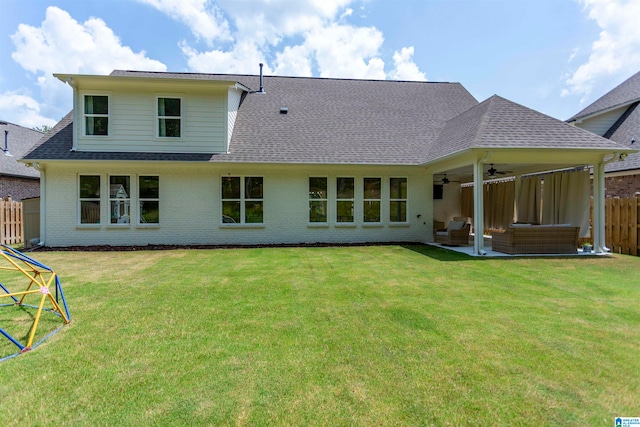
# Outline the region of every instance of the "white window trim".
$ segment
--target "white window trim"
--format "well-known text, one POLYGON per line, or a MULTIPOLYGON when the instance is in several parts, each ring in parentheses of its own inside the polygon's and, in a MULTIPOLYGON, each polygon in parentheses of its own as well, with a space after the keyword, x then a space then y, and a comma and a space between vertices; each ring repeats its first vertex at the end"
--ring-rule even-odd
POLYGON ((220 195, 220 221, 219 226, 222 228, 264 228, 265 222, 264 213, 265 215, 265 206, 264 202, 265 196, 265 179, 263 175, 230 175, 226 176, 221 176, 219 181, 220 195), (240 199, 227 199, 223 198, 222 183, 222 178, 232 178, 236 177, 240 179, 240 199), (238 201, 240 204, 240 222, 236 223, 225 223, 222 221, 223 211, 224 213, 223 204, 224 201, 238 201), (262 207, 263 221, 260 223, 247 223, 245 218, 246 216, 246 208, 245 203, 248 201, 262 201, 262 207), (263 189, 262 198, 245 198, 245 178, 262 178, 263 189))
POLYGON ((156 94, 154 101, 154 114, 155 118, 154 125, 154 139, 162 141, 180 141, 184 139, 184 116, 185 104, 183 95, 179 94, 156 94), (180 116, 160 116, 158 109, 158 100, 163 98, 172 99, 180 99, 180 116), (180 137, 162 136, 160 134, 159 120, 164 118, 165 119, 180 119, 180 137))
POLYGON ((383 222, 383 189, 384 181, 383 177, 379 176, 364 176, 362 179, 362 215, 361 215, 363 227, 370 227, 381 226, 383 222), (380 220, 376 222, 369 222, 365 221, 364 214, 364 204, 369 201, 378 201, 380 204, 379 212, 379 216, 380 220), (364 193, 366 188, 365 183, 365 179, 378 179, 380 182, 380 198, 376 199, 370 199, 366 198, 364 193))
POLYGON ((335 184, 335 225, 337 227, 352 227, 356 225, 356 221, 358 213, 357 205, 356 200, 357 200, 358 188, 357 181, 355 176, 336 176, 334 180, 335 184), (351 201, 353 204, 353 221, 347 222, 338 222, 338 202, 342 201, 351 201), (353 191, 353 198, 347 199, 338 199, 338 179, 342 179, 352 179, 354 188, 353 191))
POLYGON ((83 92, 80 95, 81 108, 80 112, 82 117, 81 122, 81 134, 83 138, 110 139, 112 136, 112 101, 113 97, 111 92, 95 91, 83 92), (85 96, 107 96, 108 108, 108 112, 106 115, 102 114, 89 114, 85 113, 85 96), (86 123, 86 117, 107 117, 108 120, 107 135, 91 135, 87 134, 86 123))
POLYGON ((77 211, 76 228, 102 228, 102 223, 103 216, 102 214, 103 208, 102 195, 104 192, 103 184, 104 178, 102 174, 90 173, 79 173, 76 180, 77 184, 76 191, 77 207, 77 211), (80 181, 82 176, 98 176, 100 179, 100 197, 96 198, 80 198, 80 189, 81 188, 80 181), (81 209, 82 201, 98 201, 100 206, 99 213, 99 223, 81 223, 82 213, 81 209))
POLYGON ((388 220, 390 226, 405 226, 409 225, 409 178, 406 176, 389 176, 387 180, 388 190, 388 202, 387 207, 389 211, 388 220), (391 198, 391 179, 406 179, 406 187, 407 191, 406 198, 391 198), (391 221, 391 201, 405 201, 405 221, 391 221))
POLYGON ((317 227, 319 228, 328 227, 331 213, 329 198, 330 192, 330 180, 328 176, 314 175, 309 175, 307 178, 307 222, 309 227, 317 227), (326 198, 322 199, 311 199, 308 194, 309 194, 309 180, 312 178, 325 178, 327 186, 326 193, 326 198), (311 201, 322 201, 326 202, 326 210, 327 208, 326 217, 326 221, 322 222, 311 222, 309 216, 309 210, 311 201))
POLYGON ((136 197, 135 202, 132 203, 131 210, 131 215, 136 215, 136 220, 135 222, 136 228, 159 228, 161 223, 160 219, 157 223, 145 223, 141 222, 141 215, 142 211, 139 204, 143 201, 158 201, 159 217, 160 215, 161 198, 160 189, 161 184, 160 181, 160 174, 154 173, 135 174, 135 189, 132 184, 132 194, 135 190, 136 197), (140 198, 140 188, 139 183, 140 177, 158 177, 158 182, 159 190, 158 198, 140 198))
POLYGON ((121 174, 115 173, 113 174, 108 174, 107 179, 107 194, 108 204, 107 204, 109 213, 107 227, 112 228, 130 228, 132 224, 132 220, 134 211, 133 207, 134 203, 134 200, 132 196, 134 190, 133 181, 139 179, 130 174, 121 174), (129 191, 128 198, 123 199, 115 198, 111 198, 111 177, 114 176, 122 177, 121 176, 129 177, 129 191), (111 205, 112 201, 129 201, 129 223, 111 223, 111 217, 113 213, 111 205))

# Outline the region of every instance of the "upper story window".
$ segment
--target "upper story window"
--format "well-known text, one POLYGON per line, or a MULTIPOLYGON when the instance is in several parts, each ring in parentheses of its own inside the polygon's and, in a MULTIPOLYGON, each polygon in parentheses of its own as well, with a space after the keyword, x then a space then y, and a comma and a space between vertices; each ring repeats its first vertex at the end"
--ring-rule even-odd
POLYGON ((181 138, 181 99, 177 98, 159 97, 157 104, 157 118, 158 128, 157 132, 158 137, 181 138))
POLYGON ((85 130, 84 134, 88 136, 107 136, 109 133, 109 97, 106 95, 84 95, 84 118, 85 130))

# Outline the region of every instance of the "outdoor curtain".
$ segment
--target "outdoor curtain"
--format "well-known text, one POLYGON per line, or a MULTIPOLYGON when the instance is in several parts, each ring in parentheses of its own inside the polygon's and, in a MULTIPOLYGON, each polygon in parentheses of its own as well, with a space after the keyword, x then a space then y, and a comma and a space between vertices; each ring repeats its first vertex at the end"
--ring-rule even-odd
POLYGON ((529 177, 523 177, 521 180, 517 201, 517 222, 530 223, 540 223, 541 205, 541 186, 542 180, 540 176, 531 176, 529 177))
POLYGON ((486 183, 483 187, 484 199, 484 225, 485 229, 496 230, 503 230, 514 221, 515 184, 515 181, 512 180, 508 181, 502 181, 486 183))
POLYGON ((461 190, 461 216, 465 217, 474 218, 474 197, 473 192, 474 186, 462 186, 460 192, 461 190))
POLYGON ((543 191, 542 224, 571 224, 580 227, 580 237, 589 237, 590 205, 590 174, 587 170, 575 172, 558 172, 544 176, 543 191))

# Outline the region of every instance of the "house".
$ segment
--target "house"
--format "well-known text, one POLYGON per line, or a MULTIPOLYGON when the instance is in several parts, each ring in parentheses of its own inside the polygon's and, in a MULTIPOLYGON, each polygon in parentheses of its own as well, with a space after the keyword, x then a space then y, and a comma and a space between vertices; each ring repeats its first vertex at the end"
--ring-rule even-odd
POLYGON ((35 168, 29 167, 17 160, 29 152, 43 136, 41 132, 4 121, 0 121, 0 133, 2 152, 0 155, 0 198, 5 198, 11 196, 12 200, 19 201, 25 199, 39 196, 40 192, 39 172, 35 168))
MULTIPOLYGON (((116 70, 108 76, 61 74, 55 76, 74 90, 74 108, 22 161, 42 170, 41 237, 46 246, 96 245, 197 244, 243 245, 264 244, 388 242, 432 242, 434 214, 433 184, 443 172, 472 181, 478 190, 474 191, 474 253, 484 254, 482 181, 492 169, 509 169, 514 175, 594 164, 599 184, 605 163, 633 150, 495 95, 479 104, 460 83, 411 82, 266 76, 124 71, 116 70), (124 211, 126 205, 130 222, 122 219, 124 211)), ((594 218, 594 241, 596 250, 604 250, 604 197, 601 201, 603 214, 594 218)), ((600 209, 598 188, 596 185, 596 213, 600 209)))
MULTIPOLYGON (((640 146, 640 108, 636 108, 640 102, 640 72, 638 72, 566 121, 571 124, 617 142, 622 145, 633 148, 640 146)), ((606 197, 633 197, 640 193, 640 153, 630 153, 624 162, 609 163, 605 169, 606 197)))

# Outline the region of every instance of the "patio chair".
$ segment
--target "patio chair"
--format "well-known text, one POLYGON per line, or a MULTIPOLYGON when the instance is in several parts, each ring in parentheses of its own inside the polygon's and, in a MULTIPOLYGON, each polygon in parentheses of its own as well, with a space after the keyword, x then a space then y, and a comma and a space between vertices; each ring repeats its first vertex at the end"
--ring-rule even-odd
POLYGON ((469 245, 470 225, 468 222, 460 221, 449 221, 448 226, 446 231, 435 231, 435 242, 451 246, 465 246, 469 245))

